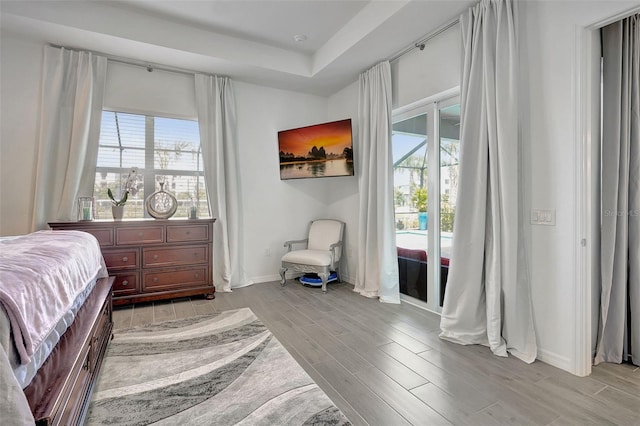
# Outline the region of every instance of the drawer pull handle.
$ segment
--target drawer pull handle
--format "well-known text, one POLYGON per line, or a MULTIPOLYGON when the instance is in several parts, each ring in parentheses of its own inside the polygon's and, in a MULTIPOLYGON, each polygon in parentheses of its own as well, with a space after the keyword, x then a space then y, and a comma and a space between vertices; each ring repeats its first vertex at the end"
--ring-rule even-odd
POLYGON ((153 280, 154 283, 157 283, 158 282, 158 278, 156 277, 154 277, 153 280))
POLYGON ((129 260, 127 256, 123 256, 125 257, 122 257, 122 262, 126 262, 125 263, 129 260))
POLYGON ((129 284, 128 280, 124 280, 122 283, 123 286, 127 286, 129 284))
POLYGON ((195 278, 199 278, 199 273, 195 273, 194 276, 195 278))
POLYGON ((158 259, 158 255, 153 255, 153 260, 157 260, 158 259))
POLYGON ((191 233, 191 231, 186 231, 186 235, 190 235, 191 233))
POLYGON ((142 237, 144 235, 143 232, 138 232, 137 236, 138 234, 138 237, 142 237))

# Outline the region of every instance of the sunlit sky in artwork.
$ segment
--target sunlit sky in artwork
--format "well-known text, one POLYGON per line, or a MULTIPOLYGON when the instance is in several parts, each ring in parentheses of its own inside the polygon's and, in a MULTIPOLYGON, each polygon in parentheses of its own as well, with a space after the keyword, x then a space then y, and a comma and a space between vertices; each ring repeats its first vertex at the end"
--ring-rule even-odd
POLYGON ((279 146, 279 150, 286 153, 291 153, 297 156, 306 156, 313 146, 319 148, 323 147, 327 153, 342 154, 344 147, 352 147, 351 134, 351 119, 337 121, 278 132, 279 146))

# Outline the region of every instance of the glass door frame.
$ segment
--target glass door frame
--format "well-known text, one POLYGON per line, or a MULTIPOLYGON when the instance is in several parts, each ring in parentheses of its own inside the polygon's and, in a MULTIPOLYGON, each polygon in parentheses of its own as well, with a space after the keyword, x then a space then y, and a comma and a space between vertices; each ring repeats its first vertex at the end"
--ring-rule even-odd
POLYGON ((440 296, 440 204, 441 200, 440 187, 440 139, 439 130, 441 109, 460 103, 460 88, 456 87, 440 93, 420 100, 405 106, 397 108, 392 111, 392 124, 400 122, 423 114, 427 116, 427 172, 428 200, 427 247, 428 258, 427 265, 427 303, 400 293, 401 300, 423 307, 432 312, 440 313, 442 309, 439 304, 440 296))

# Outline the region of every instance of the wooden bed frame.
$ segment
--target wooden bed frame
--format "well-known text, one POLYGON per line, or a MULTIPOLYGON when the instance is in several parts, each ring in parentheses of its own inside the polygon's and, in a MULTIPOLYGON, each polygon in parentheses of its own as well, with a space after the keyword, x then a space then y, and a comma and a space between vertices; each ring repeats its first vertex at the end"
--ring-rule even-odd
POLYGON ((112 293, 113 277, 99 279, 90 295, 78 312, 75 320, 62 337, 31 383, 24 390, 37 425, 82 425, 87 411, 95 382, 103 360, 108 342, 112 336, 113 323, 112 318, 112 293))

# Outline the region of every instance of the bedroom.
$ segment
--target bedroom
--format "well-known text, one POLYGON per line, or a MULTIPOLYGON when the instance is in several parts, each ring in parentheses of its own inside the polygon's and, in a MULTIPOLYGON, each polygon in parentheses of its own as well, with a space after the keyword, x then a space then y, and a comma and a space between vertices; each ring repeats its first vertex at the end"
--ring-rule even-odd
MULTIPOLYGON (((574 37, 575 27, 586 27, 637 7, 637 2, 588 2, 588 8, 579 2, 523 2, 521 21, 523 76, 527 82, 527 121, 523 123, 524 140, 533 141, 524 166, 528 171, 526 185, 531 208, 555 208, 557 227, 530 227, 530 263, 532 267, 532 296, 540 359, 562 369, 581 375, 588 374, 578 344, 584 325, 578 318, 581 307, 576 296, 580 276, 575 221, 581 210, 578 200, 567 195, 578 193, 578 131, 570 119, 557 121, 556 117, 573 117, 579 113, 574 95, 574 57, 577 53, 574 37)), ((358 189, 356 178, 344 178, 283 184, 277 177, 276 130, 357 115, 357 71, 346 84, 329 93, 315 94, 284 80, 276 84, 254 83, 238 77, 235 83, 239 128, 239 143, 244 156, 243 199, 246 210, 261 213, 245 217, 244 227, 247 238, 245 258, 253 260, 245 265, 249 279, 257 283, 276 280, 281 242, 291 234, 302 234, 310 217, 323 216, 339 212, 339 218, 347 223, 347 246, 346 281, 352 282, 356 271, 355 232, 357 228, 358 189), (264 167, 271 158, 273 168, 264 167), (266 249, 270 249, 272 256, 265 256, 266 249)), ((10 2, 3 2, 0 11, 2 15, 2 48, 0 180, 0 236, 29 233, 35 179, 34 164, 43 44, 50 42, 74 46, 78 36, 66 34, 58 40, 47 39, 47 30, 64 27, 66 19, 63 12, 47 14, 41 10, 12 15, 10 2)), ((457 84, 446 79, 457 74, 433 71, 446 80, 436 86, 434 77, 416 86, 414 79, 424 76, 425 53, 439 41, 435 39, 423 52, 415 51, 405 57, 407 70, 394 76, 397 108, 452 87, 457 84)), ((93 49, 99 51, 129 49, 129 55, 122 53, 117 56, 134 56, 162 64, 168 62, 150 57, 163 42, 166 48, 179 50, 174 41, 163 38, 150 42, 139 34, 124 35, 124 27, 117 28, 107 42, 93 49), (127 42, 126 37, 139 40, 133 45, 127 42)), ((157 71, 153 73, 123 66, 121 70, 131 87, 154 92, 159 87, 187 87, 183 76, 157 71)), ((174 95, 167 106, 187 115, 193 115, 193 107, 185 97, 174 95)), ((471 3, 457 5, 458 11, 420 29, 416 39, 445 23, 471 3)), ((134 100, 143 104, 128 107, 146 110, 147 101, 159 106, 161 100, 136 96, 134 100)), ((138 22, 157 23, 160 18, 153 14, 140 13, 138 22)), ((359 57, 361 48, 343 48, 347 57, 359 57)), ((81 37, 90 40, 97 34, 85 27, 81 37)), ((445 51, 444 60, 457 60, 459 55, 445 51)), ((194 30, 179 23, 173 23, 187 34, 194 30)), ((197 63, 189 66, 187 57, 184 68, 197 68, 197 63)))

